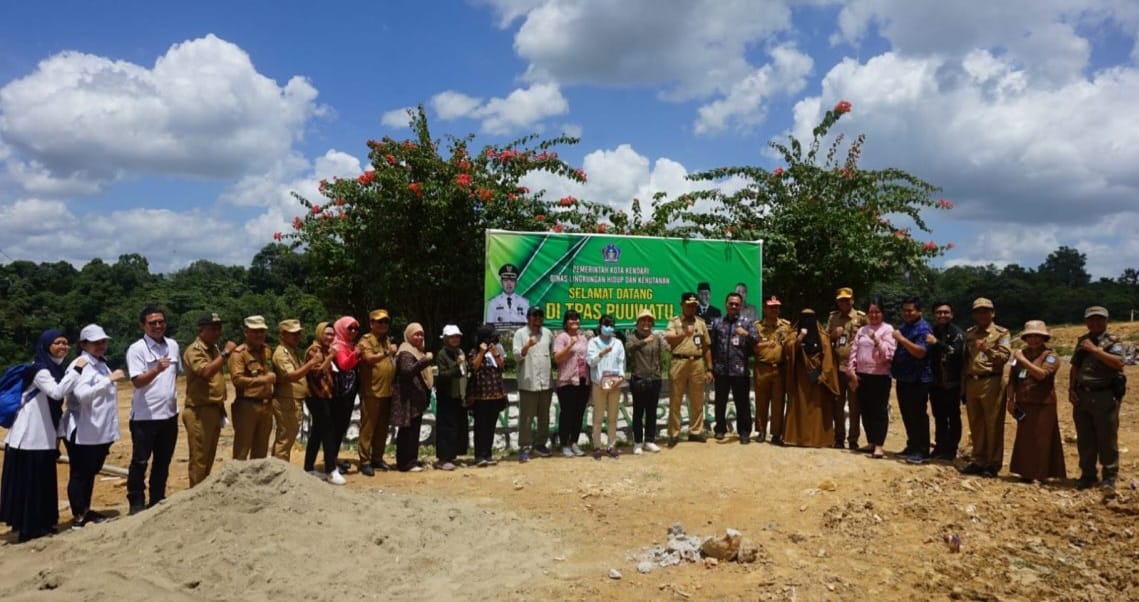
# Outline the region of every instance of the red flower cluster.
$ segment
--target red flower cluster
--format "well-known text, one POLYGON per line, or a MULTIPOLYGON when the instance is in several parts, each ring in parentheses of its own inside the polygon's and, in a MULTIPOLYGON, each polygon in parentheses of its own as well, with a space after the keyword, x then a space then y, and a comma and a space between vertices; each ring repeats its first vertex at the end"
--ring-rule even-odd
POLYGON ((281 241, 283 237, 282 233, 278 231, 274 233, 273 238, 273 239, 277 241, 281 241))
POLYGON ((345 200, 341 197, 338 197, 335 201, 335 205, 338 206, 342 206, 345 204, 345 200))
POLYGON ((572 196, 566 196, 561 198, 559 202, 562 207, 568 207, 574 204, 577 200, 572 196))
POLYGON ((311 210, 313 215, 318 215, 321 211, 321 206, 319 205, 313 205, 312 209, 311 210))
POLYGON ((478 188, 477 195, 480 200, 484 202, 488 202, 493 199, 494 194, 492 190, 485 188, 478 188))
POLYGON ((908 229, 899 229, 894 232, 894 236, 899 239, 904 239, 909 238, 909 233, 908 229))
POLYGON ((357 178, 357 182, 361 185, 369 185, 373 181, 375 176, 374 171, 365 171, 362 175, 357 178))
POLYGON ((408 185, 408 189, 417 196, 422 196, 422 185, 418 182, 413 182, 408 185))
POLYGON ((852 105, 849 101, 845 100, 840 100, 834 107, 834 111, 839 114, 849 113, 852 109, 852 105))
POLYGON ((782 167, 777 167, 772 171, 772 175, 777 176, 781 175, 784 171, 782 167))
POLYGON ((937 247, 936 243, 932 241, 927 241, 923 246, 923 250, 928 251, 933 251, 937 249, 937 247))
POLYGON ((519 186, 521 187, 516 188, 516 192, 520 194, 527 194, 531 193, 529 188, 524 186, 519 186))
POLYGON ((954 205, 951 201, 944 199, 939 199, 936 203, 936 207, 944 209, 953 209, 954 205))
POLYGON ((509 160, 522 154, 518 151, 511 149, 507 149, 498 154, 498 159, 504 164, 508 162, 509 160))
POLYGON ((471 167, 471 163, 465 159, 458 162, 458 167, 461 171, 465 172, 470 171, 471 167))
POLYGON ((602 224, 598 224, 597 228, 597 232, 600 233, 605 233, 607 230, 607 225, 603 223, 602 224))
POLYGON ((545 221, 547 215, 543 214, 538 214, 536 215, 535 216, 535 220, 540 221, 545 221))
POLYGON ((955 247, 954 243, 950 242, 946 243, 946 249, 951 249, 955 248, 955 247))
POLYGON ((323 193, 328 185, 327 180, 323 179, 319 181, 318 190, 323 193))
POLYGON ((582 182, 586 182, 588 181, 586 172, 582 169, 578 168, 575 172, 582 182))
POLYGON ((554 233, 559 233, 563 232, 563 226, 560 224, 555 224, 551 229, 554 233))
POLYGON ((393 155, 389 154, 385 156, 385 161, 391 166, 395 166, 397 162, 396 158, 393 155))
POLYGON ((457 175, 455 179, 456 184, 461 187, 466 187, 470 185, 471 180, 470 175, 465 173, 460 173, 462 174, 457 175))
POLYGON ((292 224, 294 229, 299 230, 303 227, 303 221, 301 217, 298 216, 294 218, 292 224))

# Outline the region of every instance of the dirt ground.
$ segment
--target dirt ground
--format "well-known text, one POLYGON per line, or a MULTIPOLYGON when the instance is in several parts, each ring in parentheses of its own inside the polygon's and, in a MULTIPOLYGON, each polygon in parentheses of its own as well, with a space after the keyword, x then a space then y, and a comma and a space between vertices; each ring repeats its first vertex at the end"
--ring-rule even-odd
MULTIPOLYGON (((500 598, 616 599, 863 600, 961 599, 970 600, 1070 600, 1139 599, 1139 544, 1134 537, 1139 509, 1139 472, 1132 448, 1139 449, 1139 367, 1126 368, 1131 384, 1121 412, 1119 496, 1108 500, 1097 491, 1076 491, 1070 482, 1031 485, 1003 472, 998 480, 962 476, 947 463, 912 466, 894 458, 878 462, 847 450, 786 448, 763 444, 740 446, 732 435, 722 442, 686 443, 660 453, 634 456, 626 448, 620 459, 537 459, 523 466, 507 458, 492 468, 365 476, 350 472, 346 492, 470 504, 514 518, 496 523, 492 550, 501 550, 499 569, 480 572, 482 589, 455 592, 457 598, 484 598, 489 590, 500 598), (686 565, 638 573, 636 555, 647 546, 664 543, 669 526, 680 522, 693 535, 717 535, 732 527, 760 549, 758 562, 752 564, 686 565), (499 577, 528 571, 534 574, 521 585, 504 579, 501 591, 484 587, 499 577), (944 540, 949 533, 960 538, 960 553, 953 553, 944 540), (621 572, 621 579, 609 578, 611 568, 621 572), (508 552, 526 549, 524 559, 508 552)), ((44 544, 0 546, 0 573, 35 568, 36 556, 79 539, 66 532, 44 544)), ((95 507, 126 512, 124 480, 108 476, 96 484, 95 507)), ((1061 394, 1060 420, 1069 477, 1079 476, 1070 407, 1061 394)), ((130 446, 125 424, 130 392, 120 391, 124 438, 113 446, 108 464, 127 466, 130 446)), ((187 487, 185 437, 180 438, 169 487, 176 492, 187 487)), ((904 447, 904 432, 896 406, 892 409, 887 451, 904 447)), ((445 531, 457 527, 442 517, 424 522, 424 529, 445 531)), ((1054 343, 1070 345, 1080 328, 1057 330, 1054 343)), ((1017 429, 1011 418, 1006 426, 1006 469, 1017 429)), ((230 452, 232 429, 226 429, 218 453, 224 459, 230 452)), ((346 572, 369 563, 358 555, 344 562, 346 572)), ((375 515, 365 538, 392 518, 375 515)), ((1067 363, 1057 377, 1057 391, 1067 391, 1067 363)), ((116 526, 144 521, 150 512, 112 522, 116 526)), ((424 565, 414 568, 427 579, 443 568, 424 565)), ((1139 331, 1125 324, 1112 329, 1128 339, 1139 331)), ((303 513, 286 518, 292 524, 312 520, 303 513)), ((381 597, 385 592, 375 588, 359 595, 381 597)), ((303 451, 296 451, 292 462, 299 467, 303 451)), ((320 537, 298 528, 298 537, 320 537)), ((968 424, 961 452, 968 451, 968 424)), ((61 486, 66 481, 66 467, 60 467, 61 486)), ((220 459, 215 473, 231 462, 220 459)), ((327 599, 344 592, 332 587, 327 599)), ((400 597, 420 597, 405 589, 400 597)), ((162 505, 181 503, 178 495, 162 505)), ((66 583, 52 594, 66 593, 66 583)), ((61 487, 61 508, 67 503, 61 487)))

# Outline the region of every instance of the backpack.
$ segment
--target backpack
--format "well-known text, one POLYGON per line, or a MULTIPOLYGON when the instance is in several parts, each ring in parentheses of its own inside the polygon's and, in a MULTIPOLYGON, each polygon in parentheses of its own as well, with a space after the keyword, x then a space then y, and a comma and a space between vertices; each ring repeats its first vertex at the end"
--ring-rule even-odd
MULTIPOLYGON (((30 376, 31 364, 16 364, 6 369, 0 377, 0 427, 9 428, 13 425, 15 418, 23 404, 23 393, 25 385, 25 379, 30 376)), ((34 395, 34 392, 29 392, 29 396, 34 395)))

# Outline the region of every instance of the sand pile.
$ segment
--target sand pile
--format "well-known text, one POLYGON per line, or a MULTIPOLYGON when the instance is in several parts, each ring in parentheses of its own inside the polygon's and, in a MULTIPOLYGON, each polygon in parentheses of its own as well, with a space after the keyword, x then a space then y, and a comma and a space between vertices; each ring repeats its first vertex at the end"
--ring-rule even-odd
POLYGON ((555 542, 532 525, 509 513, 490 510, 470 502, 355 491, 329 486, 280 461, 231 462, 200 487, 179 493, 149 511, 20 546, 7 546, 0 551, 0 594, 4 599, 99 600, 180 600, 486 599, 520 597, 554 554, 555 542))

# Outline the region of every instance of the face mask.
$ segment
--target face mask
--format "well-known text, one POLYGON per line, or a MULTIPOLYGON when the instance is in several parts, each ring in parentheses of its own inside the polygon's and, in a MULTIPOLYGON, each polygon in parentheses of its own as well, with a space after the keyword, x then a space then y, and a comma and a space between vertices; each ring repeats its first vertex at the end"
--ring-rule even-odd
POLYGON ((601 334, 604 336, 613 336, 615 333, 615 328, 611 326, 601 326, 601 334))

